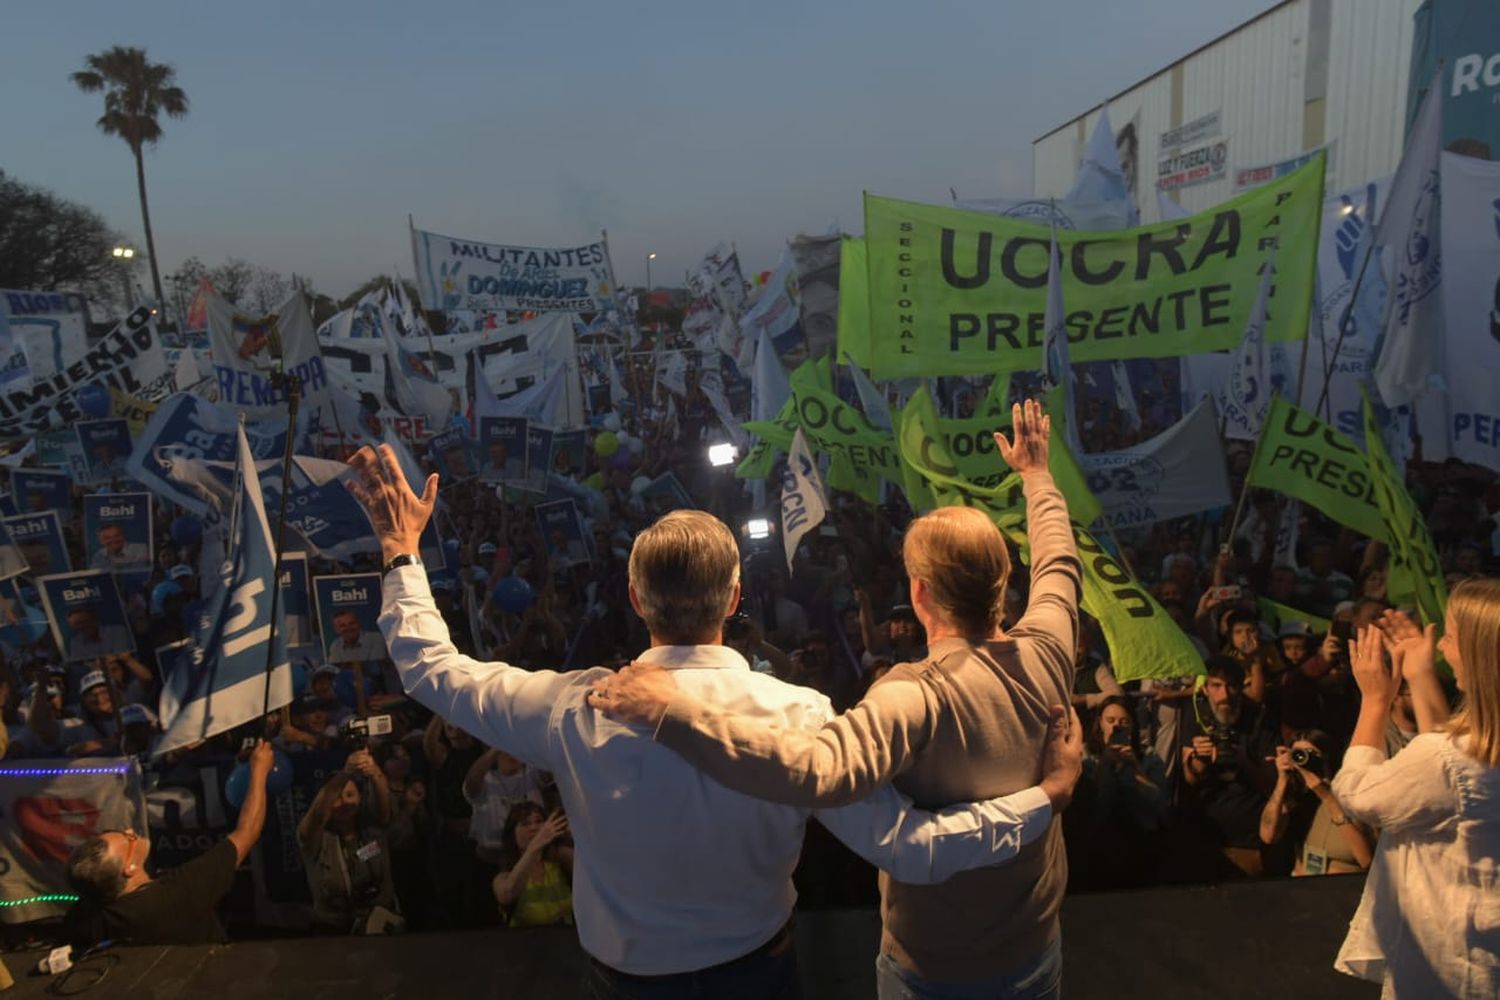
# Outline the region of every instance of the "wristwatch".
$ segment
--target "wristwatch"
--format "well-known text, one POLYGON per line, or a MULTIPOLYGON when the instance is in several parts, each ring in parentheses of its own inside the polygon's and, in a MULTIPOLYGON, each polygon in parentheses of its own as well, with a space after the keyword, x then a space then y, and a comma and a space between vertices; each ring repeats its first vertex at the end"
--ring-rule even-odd
POLYGON ((393 557, 383 566, 382 575, 386 575, 396 569, 407 566, 422 567, 423 563, 419 555, 402 553, 393 557))

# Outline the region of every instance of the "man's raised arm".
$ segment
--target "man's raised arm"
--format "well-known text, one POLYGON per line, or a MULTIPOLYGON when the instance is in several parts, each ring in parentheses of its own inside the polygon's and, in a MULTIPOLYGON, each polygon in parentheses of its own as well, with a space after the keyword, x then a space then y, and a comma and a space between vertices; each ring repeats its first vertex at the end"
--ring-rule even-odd
MULTIPOLYGON (((451 642, 447 626, 433 601, 425 572, 418 563, 391 569, 383 575, 379 625, 405 690, 420 703, 477 738, 536 766, 547 766, 548 724, 559 693, 571 681, 557 672, 530 672, 502 663, 484 663, 460 654, 451 642)), ((383 443, 378 450, 363 447, 350 462, 356 476, 345 482, 364 507, 380 540, 384 565, 399 556, 418 556, 421 533, 436 503, 438 476, 430 475, 420 498, 408 486, 393 449, 383 443)))

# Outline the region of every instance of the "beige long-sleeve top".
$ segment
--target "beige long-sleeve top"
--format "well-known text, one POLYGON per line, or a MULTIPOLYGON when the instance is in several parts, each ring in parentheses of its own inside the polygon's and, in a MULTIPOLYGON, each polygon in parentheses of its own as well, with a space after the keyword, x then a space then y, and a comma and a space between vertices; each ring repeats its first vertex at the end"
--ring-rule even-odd
MULTIPOLYGON (((776 802, 805 806, 832 806, 856 800, 889 782, 927 808, 1023 790, 1038 782, 1050 706, 1068 704, 1077 634, 1081 569, 1064 499, 1048 474, 1032 474, 1024 481, 1032 562, 1030 596, 1026 614, 1004 638, 976 645, 958 638, 936 641, 924 661, 897 665, 855 706, 814 732, 776 727, 685 696, 672 701, 655 737, 727 787, 776 802)), ((912 886, 881 875, 884 950, 918 975, 941 981, 970 981, 1004 974, 1022 966, 1059 934, 1058 915, 1067 875, 1059 823, 1004 866, 969 871, 938 885, 912 886)))

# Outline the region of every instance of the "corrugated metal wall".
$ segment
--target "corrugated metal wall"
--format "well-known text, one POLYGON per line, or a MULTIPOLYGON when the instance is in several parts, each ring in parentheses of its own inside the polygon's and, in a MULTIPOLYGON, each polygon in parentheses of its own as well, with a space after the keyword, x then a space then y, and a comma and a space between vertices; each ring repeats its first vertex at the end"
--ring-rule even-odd
MULTIPOLYGON (((1234 170, 1286 159, 1324 141, 1338 143, 1327 184, 1332 191, 1391 173, 1400 157, 1414 12, 1422 0, 1295 0, 1274 9, 1109 102, 1109 115, 1117 132, 1135 118, 1139 140, 1137 198, 1144 222, 1159 218, 1154 191, 1162 132, 1219 110, 1222 137, 1228 141, 1228 169, 1222 178, 1176 189, 1170 194, 1187 209, 1200 211, 1235 195, 1234 170)), ((1071 187, 1084 140, 1098 118, 1095 109, 1036 142, 1033 148, 1034 194, 1059 197, 1071 187)))

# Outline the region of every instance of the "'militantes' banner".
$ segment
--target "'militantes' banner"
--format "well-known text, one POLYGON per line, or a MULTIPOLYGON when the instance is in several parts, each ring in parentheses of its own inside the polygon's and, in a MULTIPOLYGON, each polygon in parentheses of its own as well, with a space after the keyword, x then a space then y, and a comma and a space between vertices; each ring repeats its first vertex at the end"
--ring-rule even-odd
MULTIPOLYGON (((1175 356, 1232 348, 1240 340, 1256 298, 1261 268, 1275 247, 1276 277, 1265 338, 1274 343, 1304 337, 1312 296, 1322 203, 1324 163, 1321 155, 1300 170, 1188 219, 1108 233, 1058 231, 1064 302, 1072 362, 1175 356)), ((1001 372, 1041 368, 1050 236, 1048 228, 1017 220, 866 195, 865 204, 869 294, 869 342, 862 356, 858 339, 839 346, 878 378, 1001 372)))
POLYGON ((589 313, 609 312, 616 308, 607 244, 603 240, 577 247, 542 248, 485 243, 412 229, 412 242, 418 286, 423 305, 428 309, 485 311, 489 310, 558 311, 589 313))

